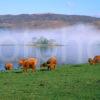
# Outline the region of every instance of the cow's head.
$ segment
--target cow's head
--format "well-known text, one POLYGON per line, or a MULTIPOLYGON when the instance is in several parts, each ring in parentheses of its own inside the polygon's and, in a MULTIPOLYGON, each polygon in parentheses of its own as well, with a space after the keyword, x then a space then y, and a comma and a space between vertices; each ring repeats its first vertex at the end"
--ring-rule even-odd
POLYGON ((23 66, 25 59, 21 59, 18 61, 18 64, 21 68, 23 66))
POLYGON ((88 59, 89 64, 93 65, 94 63, 95 65, 95 61, 91 58, 88 59))

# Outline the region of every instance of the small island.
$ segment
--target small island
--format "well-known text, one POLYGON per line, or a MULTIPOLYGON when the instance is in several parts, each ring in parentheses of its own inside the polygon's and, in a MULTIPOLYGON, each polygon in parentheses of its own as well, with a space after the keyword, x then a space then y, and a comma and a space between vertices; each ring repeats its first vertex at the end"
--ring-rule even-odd
POLYGON ((64 46, 58 43, 57 42, 56 40, 52 39, 48 39, 44 37, 40 37, 40 38, 33 37, 31 42, 27 44, 30 46, 43 47, 51 47, 60 46, 64 46))

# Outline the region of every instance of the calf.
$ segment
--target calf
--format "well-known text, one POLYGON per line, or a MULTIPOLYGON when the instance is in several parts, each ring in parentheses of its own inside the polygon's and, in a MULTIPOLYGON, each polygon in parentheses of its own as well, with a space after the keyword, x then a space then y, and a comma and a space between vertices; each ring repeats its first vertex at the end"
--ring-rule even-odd
POLYGON ((12 70, 13 68, 13 64, 11 63, 6 63, 5 65, 5 69, 8 70, 12 70))

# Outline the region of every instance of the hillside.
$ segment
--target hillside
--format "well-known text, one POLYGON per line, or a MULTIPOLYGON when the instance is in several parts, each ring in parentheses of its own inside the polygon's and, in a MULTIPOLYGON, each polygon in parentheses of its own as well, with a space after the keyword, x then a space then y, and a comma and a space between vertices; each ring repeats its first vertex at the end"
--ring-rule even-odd
POLYGON ((54 14, 53 14, 22 14, 18 15, 0 15, 0 29, 37 29, 50 28, 54 28, 65 27, 71 25, 83 23, 81 24, 89 24, 97 26, 99 29, 100 27, 100 18, 93 17, 87 16, 71 15, 54 14))

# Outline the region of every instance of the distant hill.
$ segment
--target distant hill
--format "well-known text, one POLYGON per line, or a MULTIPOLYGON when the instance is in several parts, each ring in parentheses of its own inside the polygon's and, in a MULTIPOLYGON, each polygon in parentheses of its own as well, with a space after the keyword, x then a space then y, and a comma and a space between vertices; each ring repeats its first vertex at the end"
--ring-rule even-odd
POLYGON ((88 16, 72 15, 55 14, 49 14, 50 13, 46 14, 28 14, 12 15, 0 15, 0 29, 38 29, 51 28, 55 28, 66 27, 70 25, 79 24, 88 24, 93 25, 100 29, 100 18, 92 17, 88 16))

